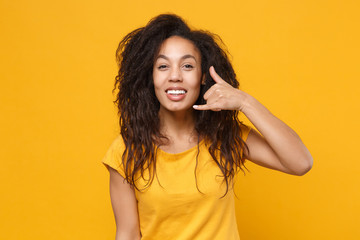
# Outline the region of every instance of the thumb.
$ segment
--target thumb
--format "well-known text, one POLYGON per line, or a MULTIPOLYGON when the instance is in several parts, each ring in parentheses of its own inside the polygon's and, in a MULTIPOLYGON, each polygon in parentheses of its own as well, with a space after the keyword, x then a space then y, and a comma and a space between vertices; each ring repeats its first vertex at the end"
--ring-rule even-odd
POLYGON ((211 76, 216 83, 221 83, 225 82, 217 73, 215 70, 214 66, 211 66, 209 70, 211 76))

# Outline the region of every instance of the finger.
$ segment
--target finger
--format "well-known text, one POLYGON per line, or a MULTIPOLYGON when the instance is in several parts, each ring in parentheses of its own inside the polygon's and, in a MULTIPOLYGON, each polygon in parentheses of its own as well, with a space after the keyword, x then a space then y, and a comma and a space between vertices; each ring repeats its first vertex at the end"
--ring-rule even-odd
POLYGON ((213 85, 211 88, 206 91, 203 97, 205 100, 209 100, 207 99, 214 93, 216 89, 215 90, 216 86, 215 88, 216 85, 213 85))
POLYGON ((193 108, 196 110, 210 110, 209 106, 205 104, 206 105, 193 105, 193 108))
POLYGON ((221 111, 221 108, 217 108, 213 105, 210 105, 206 104, 204 105, 193 105, 193 108, 196 110, 208 110, 217 111, 221 111))
POLYGON ((215 82, 221 84, 219 83, 224 83, 225 81, 219 76, 215 70, 215 69, 212 65, 209 70, 211 76, 215 82))

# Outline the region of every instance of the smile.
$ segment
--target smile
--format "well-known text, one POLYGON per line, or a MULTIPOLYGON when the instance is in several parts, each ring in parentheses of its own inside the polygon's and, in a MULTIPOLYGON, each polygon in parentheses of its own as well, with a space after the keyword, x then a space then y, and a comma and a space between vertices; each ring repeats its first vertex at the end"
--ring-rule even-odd
POLYGON ((168 94, 177 96, 178 95, 182 95, 186 93, 186 91, 184 90, 167 90, 166 93, 168 94))

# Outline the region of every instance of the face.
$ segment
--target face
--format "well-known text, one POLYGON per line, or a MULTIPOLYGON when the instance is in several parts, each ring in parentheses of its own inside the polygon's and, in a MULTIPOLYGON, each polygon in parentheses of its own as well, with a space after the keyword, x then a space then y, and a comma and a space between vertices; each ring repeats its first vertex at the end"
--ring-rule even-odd
POLYGON ((201 69, 201 56, 199 51, 191 41, 178 36, 174 36, 165 40, 162 44, 159 52, 155 60, 153 70, 153 77, 155 92, 156 96, 160 103, 160 111, 169 111, 173 112, 180 111, 192 111, 192 107, 198 98, 199 97, 202 74, 201 69))

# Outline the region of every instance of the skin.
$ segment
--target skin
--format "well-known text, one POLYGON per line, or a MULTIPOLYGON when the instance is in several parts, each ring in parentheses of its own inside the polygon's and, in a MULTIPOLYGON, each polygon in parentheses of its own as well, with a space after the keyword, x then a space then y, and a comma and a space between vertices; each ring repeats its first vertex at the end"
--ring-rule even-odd
POLYGON ((141 239, 140 231, 138 214, 137 209, 137 203, 134 190, 114 168, 108 167, 110 175, 110 195, 113 211, 115 217, 116 227, 116 240, 137 240, 141 239))
MULTIPOLYGON (((153 76, 156 95, 161 105, 159 113, 161 124, 161 130, 170 140, 160 147, 165 151, 171 153, 183 152, 197 144, 197 137, 194 133, 194 111, 200 111, 209 110, 213 111, 230 110, 237 110, 244 113, 258 131, 252 128, 246 141, 250 151, 245 153, 246 159, 265 167, 286 173, 299 176, 303 175, 312 168, 313 160, 311 155, 296 132, 275 116, 264 106, 252 96, 238 89, 234 88, 227 83, 218 75, 213 66, 208 70, 216 83, 205 93, 204 98, 207 104, 198 106, 193 105, 198 97, 202 78, 201 67, 201 57, 197 48, 189 41, 180 37, 172 37, 163 42, 154 65, 153 76), (176 86, 184 87, 187 91, 186 97, 176 102, 170 100, 166 97, 165 90, 170 86, 176 86), (188 65, 192 65, 191 69, 188 65)), ((110 170, 110 193, 117 226, 117 239, 135 239, 140 239, 138 215, 134 190, 115 170, 110 170)))
POLYGON ((200 80, 202 75, 201 68, 201 56, 199 51, 190 41, 177 36, 174 36, 164 41, 160 49, 153 68, 153 76, 155 92, 156 96, 160 103, 160 114, 170 114, 182 112, 182 114, 187 114, 192 111, 191 107, 198 97, 200 92, 200 80), (185 99, 178 101, 171 101, 166 96, 165 90, 170 87, 178 87, 185 88, 187 91, 185 99))
POLYGON ((169 141, 161 145, 160 148, 165 151, 171 153, 177 153, 182 152, 196 145, 197 143, 197 136, 194 131, 194 110, 192 107, 199 96, 202 77, 201 64, 201 56, 199 51, 192 42, 178 36, 174 36, 164 41, 160 49, 154 64, 153 74, 155 93, 160 103, 159 118, 160 116, 160 131, 168 137, 169 141), (166 95, 166 89, 178 87, 187 90, 185 97, 179 101, 172 101, 166 95))
POLYGON ((244 152, 247 159, 259 165, 286 173, 300 176, 305 174, 312 168, 313 162, 312 156, 299 137, 296 132, 275 116, 264 106, 253 97, 241 90, 234 88, 227 83, 218 75, 213 66, 209 70, 212 77, 216 83, 205 93, 204 98, 208 103, 200 106, 193 105, 194 109, 201 110, 210 110, 214 111, 227 110, 237 110, 243 112, 250 121, 260 133, 252 129, 250 132, 246 142, 251 153, 244 152))

